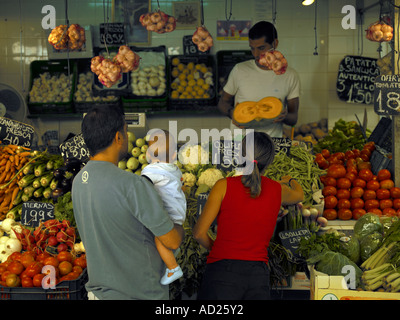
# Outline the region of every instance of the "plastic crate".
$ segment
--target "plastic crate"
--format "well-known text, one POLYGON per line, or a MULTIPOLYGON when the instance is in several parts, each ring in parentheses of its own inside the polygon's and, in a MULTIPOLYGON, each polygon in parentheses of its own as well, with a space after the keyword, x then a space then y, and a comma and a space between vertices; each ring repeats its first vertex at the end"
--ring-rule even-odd
POLYGON ((159 111, 166 110, 168 106, 168 91, 169 83, 167 51, 165 46, 151 47, 136 47, 134 46, 130 49, 138 54, 141 58, 138 70, 133 72, 140 72, 147 68, 156 67, 159 65, 164 65, 166 84, 166 88, 163 94, 158 96, 140 95, 134 93, 132 88, 133 84, 132 79, 132 72, 129 73, 130 79, 130 87, 127 94, 122 97, 122 104, 124 111, 128 112, 143 111, 147 110, 154 111, 159 111))
POLYGON ((120 106, 121 100, 120 96, 115 96, 115 99, 108 101, 103 100, 109 95, 101 96, 95 96, 92 91, 94 78, 97 77, 91 70, 90 67, 91 63, 91 59, 81 59, 77 61, 77 75, 76 84, 74 92, 74 96, 73 100, 74 108, 76 113, 84 113, 90 110, 94 106, 120 106), (93 101, 81 101, 77 100, 77 93, 80 91, 79 86, 81 78, 80 74, 90 74, 91 81, 90 84, 90 93, 93 101))
POLYGON ((87 269, 84 269, 79 278, 75 280, 63 281, 56 285, 56 289, 44 289, 40 287, 8 287, 0 286, 0 300, 87 300, 87 292, 85 288, 85 285, 88 280, 87 269))
POLYGON ((388 169, 391 173, 392 176, 394 176, 393 163, 392 159, 387 156, 387 154, 385 154, 383 149, 379 150, 374 150, 371 155, 370 160, 371 166, 371 170, 375 176, 382 169, 388 169))
POLYGON ((169 99, 169 110, 207 110, 211 108, 215 108, 216 98, 216 66, 214 57, 211 55, 192 55, 188 56, 180 55, 170 56, 169 61, 170 86, 169 99), (209 90, 208 89, 209 98, 175 98, 171 96, 173 91, 175 90, 173 87, 173 83, 176 79, 173 74, 173 70, 175 67, 172 63, 173 58, 178 58, 180 62, 185 66, 192 62, 196 65, 204 65, 212 74, 212 83, 209 90))
POLYGON ((218 97, 222 94, 223 87, 224 87, 228 79, 229 74, 233 67, 238 63, 249 60, 254 59, 254 58, 250 50, 223 50, 217 52, 217 87, 218 97))
POLYGON ((28 93, 27 102, 28 108, 31 114, 49 114, 72 113, 74 112, 73 103, 73 97, 76 79, 76 63, 70 59, 68 69, 68 60, 53 60, 49 61, 43 60, 38 60, 36 61, 32 61, 30 65, 30 92, 32 88, 34 80, 39 77, 47 71, 51 76, 59 77, 62 73, 68 76, 68 72, 72 76, 71 83, 71 87, 69 99, 67 102, 30 102, 30 96, 28 93))
POLYGON ((392 152, 392 121, 391 119, 386 117, 382 117, 368 139, 368 141, 372 141, 377 145, 388 152, 392 152))
MULTIPOLYGON (((94 76, 94 79, 92 88, 94 96, 107 96, 112 95, 119 96, 124 95, 128 92, 129 88, 129 73, 122 73, 122 75, 118 82, 109 88, 103 85, 98 79, 97 75, 94 76)), ((109 56, 111 59, 118 53, 119 47, 109 47, 108 50, 108 54, 105 48, 96 48, 95 52, 95 56, 102 56, 106 58, 109 56)))

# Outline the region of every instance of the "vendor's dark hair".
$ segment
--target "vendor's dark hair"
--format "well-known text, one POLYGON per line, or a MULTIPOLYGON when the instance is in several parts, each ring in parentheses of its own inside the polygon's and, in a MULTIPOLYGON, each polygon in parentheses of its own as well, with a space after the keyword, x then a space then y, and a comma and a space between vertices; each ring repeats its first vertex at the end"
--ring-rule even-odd
POLYGON ((277 31, 275 27, 272 23, 265 21, 260 21, 251 27, 248 34, 250 39, 253 40, 265 37, 265 42, 266 42, 272 45, 273 41, 278 38, 278 36, 277 31))
POLYGON ((242 141, 242 154, 246 154, 245 159, 249 162, 253 164, 253 170, 248 174, 242 176, 241 180, 244 187, 249 188, 250 195, 253 199, 259 196, 261 192, 261 173, 273 162, 275 154, 275 146, 273 141, 269 135, 263 132, 254 132, 245 136, 242 141), (251 154, 247 154, 251 149, 255 150, 251 154))
POLYGON ((117 132, 124 133, 125 119, 124 114, 119 107, 105 106, 97 107, 95 106, 84 116, 81 127, 81 131, 86 145, 89 150, 91 157, 110 146, 117 132))

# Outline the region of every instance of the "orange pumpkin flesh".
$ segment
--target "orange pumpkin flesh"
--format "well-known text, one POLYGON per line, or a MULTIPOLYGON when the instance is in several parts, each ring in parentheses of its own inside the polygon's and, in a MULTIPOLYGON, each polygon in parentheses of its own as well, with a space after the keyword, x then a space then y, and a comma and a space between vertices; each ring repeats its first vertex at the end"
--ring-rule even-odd
POLYGON ((262 99, 257 102, 250 101, 246 101, 238 104, 235 108, 233 114, 233 118, 236 122, 241 123, 247 123, 253 120, 258 121, 262 119, 272 119, 278 116, 282 111, 283 104, 278 98, 274 97, 267 97, 262 99))

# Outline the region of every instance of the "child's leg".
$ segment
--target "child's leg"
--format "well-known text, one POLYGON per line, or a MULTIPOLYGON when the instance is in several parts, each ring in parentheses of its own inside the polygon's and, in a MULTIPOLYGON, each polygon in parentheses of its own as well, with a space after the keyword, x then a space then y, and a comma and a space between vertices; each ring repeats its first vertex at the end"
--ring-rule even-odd
POLYGON ((156 247, 159 253, 161 258, 164 262, 167 268, 172 270, 173 269, 177 267, 178 267, 173 251, 165 247, 158 238, 155 238, 155 241, 156 247))
POLYGON ((166 285, 170 283, 183 276, 183 273, 176 260, 173 251, 165 247, 158 239, 159 238, 155 238, 155 241, 156 247, 159 253, 161 258, 164 262, 165 263, 167 268, 165 273, 163 277, 161 278, 160 282, 161 284, 166 285))

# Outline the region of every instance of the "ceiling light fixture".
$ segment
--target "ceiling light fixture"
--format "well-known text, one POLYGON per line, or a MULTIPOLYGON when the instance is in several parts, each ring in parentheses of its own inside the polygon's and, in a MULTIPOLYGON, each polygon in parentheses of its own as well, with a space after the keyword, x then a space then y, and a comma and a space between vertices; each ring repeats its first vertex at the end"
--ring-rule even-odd
POLYGON ((302 0, 302 5, 306 6, 310 5, 314 3, 314 0, 302 0))

